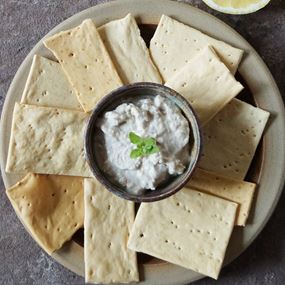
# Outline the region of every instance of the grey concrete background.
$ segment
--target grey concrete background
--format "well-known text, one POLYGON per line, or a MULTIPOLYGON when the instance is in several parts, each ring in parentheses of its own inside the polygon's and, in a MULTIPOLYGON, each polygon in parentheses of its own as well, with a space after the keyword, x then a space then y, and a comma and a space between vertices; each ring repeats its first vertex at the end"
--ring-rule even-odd
MULTIPOLYGON (((1 111, 9 85, 19 66, 33 46, 50 30, 59 23, 77 12, 99 3, 108 2, 100 0, 84 0, 80 1, 72 0, 19 0, 0 0, 0 109, 1 111)), ((0 178, 0 284, 84 284, 84 280, 58 264, 40 249, 24 229, 18 220, 12 208, 5 195, 3 182, 0 178)), ((194 283, 198 285, 215 284, 285 284, 285 210, 285 195, 283 194, 276 210, 263 231, 253 244, 234 262, 221 271, 220 280, 216 282, 207 278, 194 283)), ((202 9, 218 17, 234 28, 254 46, 269 67, 283 95, 285 94, 285 1, 279 0, 272 0, 270 5, 258 12, 248 15, 238 16, 226 15, 212 10, 199 0, 187 0, 179 2, 186 2, 202 9)))

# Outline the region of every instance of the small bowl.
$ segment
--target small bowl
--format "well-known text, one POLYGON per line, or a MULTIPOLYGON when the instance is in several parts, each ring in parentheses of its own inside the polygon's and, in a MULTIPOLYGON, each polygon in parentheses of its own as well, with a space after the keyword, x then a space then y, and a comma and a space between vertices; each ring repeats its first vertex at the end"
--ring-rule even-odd
POLYGON ((191 176, 200 156, 201 144, 200 127, 195 113, 187 100, 175 91, 165 86, 159 84, 142 82, 143 83, 136 83, 121 87, 113 91, 104 97, 96 106, 93 110, 87 125, 85 133, 85 155, 92 172, 97 179, 106 189, 122 198, 136 202, 152 202, 160 200, 170 196, 174 194, 185 186, 191 176), (98 118, 101 118, 105 112, 114 110, 119 105, 123 103, 131 103, 140 99, 158 96, 165 97, 174 103, 182 112, 185 118, 188 120, 190 128, 190 136, 189 140, 191 144, 190 148, 190 162, 183 174, 177 176, 173 176, 163 184, 158 186, 155 190, 147 190, 140 194, 134 194, 130 193, 122 186, 111 180, 101 167, 102 163, 97 156, 98 148, 95 147, 100 135, 102 136, 102 131, 96 125, 98 118))

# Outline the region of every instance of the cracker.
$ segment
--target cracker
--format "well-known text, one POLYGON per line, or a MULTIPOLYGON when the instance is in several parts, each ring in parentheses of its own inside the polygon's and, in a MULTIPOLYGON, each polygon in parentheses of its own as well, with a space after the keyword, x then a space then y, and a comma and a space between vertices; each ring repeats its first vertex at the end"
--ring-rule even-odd
POLYGON ((58 33, 44 40, 45 46, 51 50, 60 63, 74 90, 77 90, 76 94, 83 109, 87 112, 93 109, 93 108, 100 99, 114 89, 121 86, 122 83, 117 73, 97 30, 91 18, 83 21, 81 25, 72 29, 58 33))
POLYGON ((92 176, 88 165, 84 157, 84 131, 86 122, 88 118, 88 114, 78 111, 44 107, 21 104, 16 103, 14 110, 12 122, 12 128, 9 146, 6 168, 6 172, 17 172, 26 174, 28 172, 47 174, 56 174, 76 176, 92 176))
POLYGON ((220 60, 216 55, 214 51, 211 47, 206 47, 192 59, 178 72, 176 72, 174 76, 165 83, 165 85, 175 90, 186 98, 191 104, 198 116, 202 125, 206 124, 210 120, 228 103, 243 89, 243 86, 237 81, 235 79, 228 69, 220 60))
POLYGON ((210 45, 213 46, 218 55, 232 73, 235 73, 242 57, 243 51, 233 47, 226 43, 215 39, 206 35, 195 29, 181 23, 163 14, 162 16, 155 33, 150 43, 150 51, 152 58, 164 80, 165 81, 169 80, 177 70, 178 71, 202 49, 206 46, 210 45))
POLYGON ((36 242, 49 254, 58 249, 67 241, 71 239, 72 235, 83 226, 84 213, 83 192, 83 179, 79 177, 60 176, 50 175, 42 175, 29 173, 18 183, 6 191, 7 194, 17 214, 36 242))
POLYGON ((138 272, 136 256, 135 252, 127 248, 127 241, 132 224, 134 220, 134 203, 119 198, 108 191, 95 179, 85 179, 84 184, 84 200, 85 208, 84 231, 84 248, 85 270, 85 278, 86 282, 100 283, 127 283, 133 281, 138 281, 138 272))
POLYGON ((153 203, 142 203, 139 209, 130 236, 128 243, 128 248, 145 253, 192 270, 211 277, 217 279, 219 273, 223 262, 226 250, 234 225, 237 204, 203 193, 184 188, 174 195, 169 198, 153 203))
POLYGON ((197 168, 195 171, 188 184, 189 187, 196 189, 203 192, 208 193, 221 198, 237 203, 239 206, 237 210, 235 225, 241 226, 245 226, 250 210, 256 186, 256 184, 248 182, 231 179, 217 174, 212 172, 207 171, 197 168))
POLYGON ((230 103, 209 122, 202 130, 203 142, 203 146, 202 155, 199 164, 200 167, 206 170, 212 171, 230 178, 243 180, 245 177, 258 145, 269 117, 269 112, 268 112, 237 99, 233 99, 230 103))
POLYGON ((31 67, 25 87, 24 91, 22 96, 21 103, 41 106, 62 108, 78 110, 82 110, 77 98, 68 81, 59 63, 53 61, 38 55, 34 55, 31 67))
POLYGON ((109 22, 98 29, 100 35, 115 66, 118 73, 124 84, 129 84, 137 82, 149 82, 162 83, 162 80, 150 57, 148 48, 140 34, 140 31, 134 18, 130 13, 127 16, 121 19, 109 22))

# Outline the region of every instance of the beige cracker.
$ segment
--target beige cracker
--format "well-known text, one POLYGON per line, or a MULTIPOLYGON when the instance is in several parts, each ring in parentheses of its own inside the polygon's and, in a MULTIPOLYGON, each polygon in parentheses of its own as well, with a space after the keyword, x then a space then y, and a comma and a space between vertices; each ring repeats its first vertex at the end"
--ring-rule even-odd
POLYGON ((237 214, 235 224, 239 226, 245 226, 250 210, 256 186, 256 184, 248 182, 236 180, 231 179, 217 174, 212 172, 207 171, 197 168, 195 171, 188 184, 189 187, 196 189, 203 192, 208 193, 221 198, 234 202, 238 204, 237 214))
POLYGON ((150 57, 148 48, 140 34, 140 31, 134 18, 130 13, 127 16, 121 19, 109 22, 98 29, 100 35, 117 70, 119 75, 124 83, 127 84, 138 82, 150 82, 161 83, 162 81, 160 76, 150 57))
POLYGON ((202 156, 198 165, 203 169, 215 172, 230 178, 242 180, 244 179, 248 170, 263 132, 269 116, 268 112, 237 99, 233 99, 230 103, 211 120, 202 130, 203 142, 202 156))
POLYGON ((226 250, 233 228, 236 214, 237 204, 203 193, 185 188, 176 194, 166 199, 157 202, 141 204, 134 223, 128 243, 128 248, 145 253, 192 270, 211 277, 217 279, 223 262, 226 250))
POLYGON ((83 179, 79 177, 74 177, 50 175, 42 175, 29 173, 18 183, 6 191, 7 194, 17 214, 32 236, 43 249, 49 254, 58 249, 68 240, 69 240, 76 231, 83 226, 84 213, 83 204, 83 179))
POLYGON ((59 61, 63 69, 73 88, 77 91, 76 94, 81 105, 86 112, 90 111, 102 97, 114 89, 122 85, 122 83, 116 71, 112 62, 92 20, 88 19, 83 21, 81 25, 70 30, 64 31, 44 40, 45 46, 51 50, 59 61))
POLYGON ((233 98, 243 89, 243 86, 237 81, 235 79, 228 69, 220 60, 216 55, 214 51, 211 47, 206 47, 193 58, 178 72, 176 72, 174 76, 165 83, 165 85, 175 90, 186 98, 191 104, 197 114, 201 124, 204 125, 209 121, 233 98))
POLYGON ((6 168, 6 172, 16 172, 23 173, 32 172, 46 174, 56 174, 76 176, 92 176, 84 156, 84 131, 88 115, 84 112, 69 110, 21 104, 16 103, 14 108, 11 133, 6 168))
POLYGON ((206 35, 195 29, 185 25, 163 14, 150 44, 150 50, 152 58, 164 80, 165 81, 169 80, 177 70, 178 71, 196 55, 200 50, 209 45, 213 46, 218 55, 232 73, 235 73, 241 60, 243 52, 242 50, 235 48, 221 41, 219 41, 206 35))
POLYGON ((82 110, 77 98, 68 81, 59 63, 53 61, 38 55, 34 55, 33 60, 24 91, 22 96, 21 103, 35 105, 50 107, 55 107, 78 110, 82 110))
POLYGON ((138 281, 138 272, 136 256, 135 252, 127 248, 127 241, 134 219, 134 203, 119 198, 105 189, 96 179, 85 179, 84 184, 84 202, 85 208, 84 231, 84 248, 85 270, 85 278, 86 282, 99 283, 127 283, 133 281, 138 281))

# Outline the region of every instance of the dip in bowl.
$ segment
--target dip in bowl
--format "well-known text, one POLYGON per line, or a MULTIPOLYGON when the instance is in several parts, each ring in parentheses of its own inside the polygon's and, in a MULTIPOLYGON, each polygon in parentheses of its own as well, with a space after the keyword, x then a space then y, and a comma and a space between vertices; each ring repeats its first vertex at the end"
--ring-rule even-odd
POLYGON ((110 191, 123 198, 137 202, 151 202, 165 198, 177 192, 188 182, 199 158, 201 143, 200 131, 196 116, 190 105, 183 97, 173 90, 160 84, 148 83, 135 83, 115 90, 103 98, 97 105, 92 113, 87 126, 85 138, 85 154, 90 167, 95 177, 110 191))

